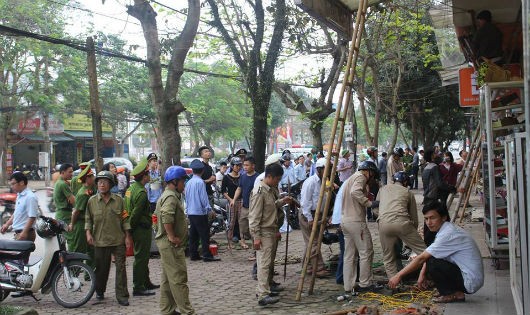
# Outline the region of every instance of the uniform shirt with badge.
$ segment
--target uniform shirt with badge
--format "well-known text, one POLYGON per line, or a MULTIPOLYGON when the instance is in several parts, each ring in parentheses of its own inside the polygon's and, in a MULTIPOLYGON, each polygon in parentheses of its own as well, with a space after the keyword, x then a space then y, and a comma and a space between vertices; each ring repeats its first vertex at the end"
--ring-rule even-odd
POLYGON ((156 228, 156 234, 155 238, 157 241, 166 238, 167 240, 167 233, 163 224, 172 224, 174 233, 181 241, 180 247, 185 247, 187 242, 188 234, 188 228, 186 216, 183 204, 182 202, 183 196, 182 194, 172 190, 166 189, 157 203, 155 214, 157 219, 156 228))
POLYGON ((129 222, 132 229, 139 227, 146 228, 151 228, 152 222, 146 188, 139 182, 134 182, 125 193, 125 208, 129 214, 129 222))
POLYGON ((251 234, 254 238, 258 239, 266 233, 274 233, 278 232, 283 212, 281 208, 281 204, 278 199, 279 197, 279 192, 277 188, 268 186, 267 184, 261 181, 258 186, 253 189, 250 202, 249 217, 249 229, 251 234))
POLYGON ((84 186, 80 187, 76 195, 75 202, 75 209, 79 212, 78 219, 76 220, 80 220, 84 221, 85 219, 86 210, 89 198, 94 195, 94 191, 91 189, 83 185, 84 186))
POLYGON ((131 229, 128 219, 128 214, 124 209, 124 203, 122 198, 115 194, 110 194, 108 202, 104 201, 101 194, 98 193, 90 198, 87 204, 87 208, 85 216, 85 229, 91 231, 94 239, 94 245, 97 247, 106 247, 123 245, 125 242, 125 231, 131 229))
POLYGON ((343 183, 344 189, 342 203, 342 222, 366 222, 366 208, 371 206, 371 202, 366 195, 367 191, 366 190, 367 179, 361 171, 358 171, 349 178, 343 183))
POLYGON ((54 189, 53 196, 53 200, 56 206, 56 209, 59 210, 71 211, 72 209, 72 205, 68 202, 68 198, 73 195, 70 186, 61 178, 59 178, 56 183, 54 189))

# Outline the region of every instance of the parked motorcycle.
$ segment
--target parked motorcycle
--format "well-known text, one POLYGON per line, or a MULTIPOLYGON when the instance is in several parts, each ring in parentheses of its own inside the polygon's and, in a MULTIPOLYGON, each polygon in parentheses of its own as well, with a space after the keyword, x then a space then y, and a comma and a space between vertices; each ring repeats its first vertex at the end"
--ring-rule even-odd
POLYGON ((90 257, 84 253, 66 252, 66 242, 62 233, 66 231, 66 223, 48 217, 40 216, 37 220, 36 229, 39 236, 44 239, 44 257, 32 264, 22 263, 35 249, 35 244, 30 241, 20 241, 0 240, 0 301, 4 300, 11 292, 20 292, 36 299, 34 294, 40 290, 42 294, 47 294, 51 291, 56 302, 66 308, 75 308, 83 305, 90 300, 95 290, 95 274, 91 267, 82 262, 90 257))
POLYGON ((16 203, 17 195, 18 194, 10 192, 6 192, 4 193, 0 193, 0 206, 4 207, 0 215, 0 220, 2 225, 8 221, 10 219, 14 212, 16 203))
MULTIPOLYGON (((297 207, 291 207, 286 215, 287 215, 287 218, 288 222, 292 229, 296 230, 300 229, 299 219, 298 216, 299 208, 297 207)), ((289 188, 287 185, 282 185, 282 191, 285 193, 289 191, 290 191, 290 196, 294 198, 294 199, 298 201, 300 200, 301 188, 304 181, 300 181, 289 188)))

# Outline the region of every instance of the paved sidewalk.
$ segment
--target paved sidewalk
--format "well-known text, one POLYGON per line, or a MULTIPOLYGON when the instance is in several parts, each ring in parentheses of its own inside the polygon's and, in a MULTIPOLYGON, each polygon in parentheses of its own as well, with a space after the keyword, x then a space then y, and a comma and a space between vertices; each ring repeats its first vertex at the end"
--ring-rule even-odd
MULTIPOLYGON (((281 274, 274 278, 287 288, 281 295, 281 303, 266 307, 259 307, 255 296, 256 281, 252 280, 250 273, 253 263, 247 259, 252 254, 252 250, 233 250, 231 254, 226 248, 226 240, 224 235, 216 235, 215 239, 221 244, 219 251, 222 261, 209 263, 187 261, 191 302, 198 314, 240 315, 263 314, 293 315, 298 314, 321 314, 346 308, 351 309, 363 302, 356 298, 351 306, 335 300, 343 291, 342 285, 336 285, 334 277, 316 280, 314 294, 310 296, 304 294, 300 303, 294 300, 296 290, 300 277, 301 263, 289 264, 287 268, 287 277, 283 282, 283 265, 277 265, 275 270, 281 274)), ((52 295, 36 295, 42 301, 36 302, 30 296, 16 299, 8 297, 2 304, 35 308, 41 315, 50 314, 115 314, 159 314, 159 293, 151 297, 132 297, 132 267, 133 257, 127 258, 128 284, 130 295, 130 307, 121 307, 114 298, 114 267, 111 271, 106 298, 103 302, 97 302, 94 298, 82 307, 68 310, 55 303, 52 295)), ((473 234, 483 253, 486 276, 485 286, 477 294, 468 296, 468 302, 446 306, 445 314, 478 314, 482 315, 497 314, 515 314, 509 288, 509 271, 494 271, 490 266, 487 251, 484 246, 483 230, 480 223, 465 225, 473 234)), ((289 238, 289 257, 300 258, 304 249, 301 231, 293 231, 289 238)), ((374 263, 381 263, 381 251, 376 223, 368 223, 372 234, 375 252, 374 263)), ((150 264, 151 277, 154 283, 160 283, 161 268, 159 259, 151 259, 150 264)), ((323 245, 322 250, 324 258, 327 262, 330 256, 339 254, 338 243, 331 246, 323 245)), ((374 269, 375 280, 385 280, 383 267, 378 267, 374 269)), ((285 252, 285 234, 279 247, 277 259, 283 259, 285 252)), ((414 191, 416 195, 421 219, 421 191, 414 191)), ((443 305, 439 312, 443 313, 443 305)), ((478 205, 476 198, 473 203, 478 205)), ((307 281, 304 288, 308 287, 307 281)))

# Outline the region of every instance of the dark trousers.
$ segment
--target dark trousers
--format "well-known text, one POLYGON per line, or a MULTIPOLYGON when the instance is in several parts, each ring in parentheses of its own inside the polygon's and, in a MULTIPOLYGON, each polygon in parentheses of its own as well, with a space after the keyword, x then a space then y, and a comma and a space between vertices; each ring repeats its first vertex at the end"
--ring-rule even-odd
POLYGON ((336 283, 339 284, 343 284, 343 268, 344 248, 345 246, 344 235, 340 229, 338 232, 337 230, 337 234, 339 238, 339 245, 340 251, 338 263, 336 273, 336 283))
POLYGON ((456 292, 463 292, 467 293, 460 268, 456 265, 445 260, 432 257, 427 260, 427 267, 426 271, 428 278, 432 280, 440 294, 443 296, 452 294, 456 292))
POLYGON ((156 205, 157 203, 155 202, 153 203, 149 203, 150 213, 153 214, 156 209, 156 205))
POLYGON ((189 237, 190 246, 189 244, 190 252, 190 257, 194 258, 199 256, 198 249, 198 243, 200 238, 202 250, 202 257, 212 257, 212 256, 209 250, 209 230, 208 215, 189 215, 188 217, 190 222, 189 237))
POLYGON ((413 180, 412 187, 414 189, 418 189, 418 180, 419 166, 413 166, 412 169, 413 180))

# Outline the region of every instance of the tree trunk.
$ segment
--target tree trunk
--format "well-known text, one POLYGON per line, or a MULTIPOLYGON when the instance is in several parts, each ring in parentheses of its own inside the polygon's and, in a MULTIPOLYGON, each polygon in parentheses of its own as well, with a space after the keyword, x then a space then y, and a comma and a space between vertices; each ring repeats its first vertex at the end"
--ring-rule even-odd
POLYGON ((253 121, 253 126, 254 136, 253 149, 254 157, 256 161, 256 170, 259 174, 264 171, 264 166, 266 153, 267 131, 268 126, 267 119, 267 115, 262 113, 268 113, 268 104, 260 104, 257 102, 253 102, 254 106, 253 121))
POLYGON ((153 93, 153 103, 157 116, 158 129, 157 140, 160 150, 160 154, 162 161, 162 172, 171 165, 180 163, 181 144, 182 140, 179 131, 179 114, 185 110, 184 106, 177 98, 181 76, 184 70, 184 62, 188 52, 193 43, 198 28, 200 13, 200 0, 188 0, 188 14, 184 28, 172 46, 171 57, 168 67, 165 89, 162 82, 162 74, 160 57, 161 51, 156 19, 156 14, 149 2, 142 0, 134 0, 134 6, 127 6, 127 12, 141 22, 147 46, 147 65, 149 70, 150 86, 153 93))
POLYGON ((322 123, 318 123, 312 122, 309 128, 312 134, 313 138, 313 144, 314 148, 318 151, 322 151, 323 153, 323 149, 322 130, 322 123))

